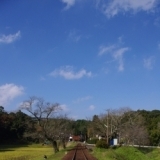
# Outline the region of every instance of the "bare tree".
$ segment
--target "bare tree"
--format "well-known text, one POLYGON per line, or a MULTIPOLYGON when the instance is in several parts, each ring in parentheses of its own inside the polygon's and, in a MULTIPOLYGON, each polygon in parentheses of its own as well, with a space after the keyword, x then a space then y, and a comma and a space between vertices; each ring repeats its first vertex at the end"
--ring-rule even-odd
MULTIPOLYGON (((65 140, 64 139, 65 132, 67 125, 68 121, 66 120, 67 118, 68 117, 59 115, 59 112, 62 110, 59 104, 57 103, 53 104, 48 102, 46 102, 41 98, 34 97, 30 97, 29 100, 24 101, 22 105, 21 104, 21 109, 23 109, 29 112, 37 122, 37 132, 36 132, 39 136, 48 140, 52 143, 54 150, 55 153, 59 151, 56 140, 59 139, 65 140)), ((65 148, 65 143, 64 146, 65 148)))
POLYGON ((94 115, 92 121, 92 125, 91 123, 90 128, 94 134, 95 137, 95 135, 106 136, 106 130, 107 132, 105 124, 106 125, 107 124, 106 121, 107 123, 106 118, 106 114, 101 114, 98 116, 99 115, 94 115))
POLYGON ((114 110, 110 111, 110 115, 112 124, 111 124, 116 131, 119 136, 119 142, 123 141, 127 144, 147 144, 148 142, 148 135, 147 130, 145 126, 145 122, 143 117, 137 112, 136 111, 132 111, 131 109, 127 107, 128 108, 124 107, 126 108, 121 108, 117 110, 114 110))
POLYGON ((137 112, 131 112, 128 116, 127 118, 126 116, 126 121, 123 126, 124 126, 123 129, 120 130, 123 132, 121 132, 124 139, 126 143, 126 144, 130 144, 147 145, 149 143, 149 139, 147 138, 149 138, 146 126, 145 127, 145 122, 143 117, 137 112))
POLYGON ((147 130, 145 126, 143 117, 136 112, 131 110, 129 107, 122 107, 124 108, 114 109, 108 109, 105 114, 102 114, 98 116, 94 116, 92 122, 94 132, 99 133, 97 134, 105 135, 107 139, 115 137, 118 138, 119 143, 124 142, 127 144, 147 144, 148 142, 148 135, 147 130))

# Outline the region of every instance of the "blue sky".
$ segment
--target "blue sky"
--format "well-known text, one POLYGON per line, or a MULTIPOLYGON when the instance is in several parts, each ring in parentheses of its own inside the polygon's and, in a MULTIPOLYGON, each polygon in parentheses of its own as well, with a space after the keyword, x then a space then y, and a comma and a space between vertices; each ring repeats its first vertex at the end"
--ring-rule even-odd
POLYGON ((13 111, 17 110, 22 101, 26 100, 33 96, 41 97, 50 102, 58 102, 68 116, 77 119, 86 118, 90 118, 95 114, 105 113, 108 108, 112 109, 124 107, 129 107, 134 110, 141 109, 150 110, 159 109, 160 100, 160 15, 159 0, 76 0, 9 0, 7 1, 0 1, 0 95, 0 104, 8 111, 13 111))

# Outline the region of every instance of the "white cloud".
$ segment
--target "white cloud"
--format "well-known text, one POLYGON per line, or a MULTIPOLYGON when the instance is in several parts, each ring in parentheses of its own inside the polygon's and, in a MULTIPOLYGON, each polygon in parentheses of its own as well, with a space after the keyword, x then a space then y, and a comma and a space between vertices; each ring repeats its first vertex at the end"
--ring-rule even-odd
POLYGON ((73 102, 75 103, 79 103, 85 101, 86 101, 92 98, 91 96, 85 96, 87 97, 78 98, 78 99, 73 102))
POLYGON ((86 39, 90 38, 90 35, 86 35, 80 34, 82 33, 78 30, 74 29, 70 31, 68 36, 68 40, 75 42, 78 42, 83 39, 86 39))
POLYGON ((125 52, 129 50, 129 48, 127 47, 123 48, 120 48, 116 50, 115 51, 113 54, 114 59, 118 61, 119 65, 118 69, 119 71, 123 71, 124 69, 123 55, 125 52))
POLYGON ((14 99, 19 96, 23 94, 24 90, 25 89, 21 86, 18 86, 14 84, 7 84, 0 86, 0 105, 2 105, 2 106, 7 104, 14 99))
POLYGON ((7 43, 7 44, 11 43, 15 41, 21 37, 21 33, 19 30, 17 33, 8 35, 1 35, 0 38, 0 43, 7 43))
POLYGON ((75 42, 77 42, 83 37, 81 35, 77 33, 79 31, 73 30, 71 31, 70 31, 69 35, 69 39, 70 39, 75 42))
POLYGON ((156 57, 152 56, 148 58, 143 60, 143 63, 145 68, 150 70, 153 69, 153 65, 155 62, 155 58, 156 57))
POLYGON ((114 63, 114 61, 118 62, 119 66, 118 64, 118 69, 119 71, 123 71, 124 69, 124 64, 123 57, 124 53, 128 51, 130 49, 127 47, 122 47, 120 46, 120 42, 117 44, 110 45, 108 46, 100 46, 98 55, 101 55, 99 56, 106 54, 110 54, 112 56, 113 60, 114 63))
POLYGON ((65 78, 66 79, 70 80, 75 79, 79 79, 85 76, 90 77, 92 76, 92 73, 90 72, 88 72, 84 69, 79 70, 81 71, 75 72, 73 67, 71 66, 64 66, 66 67, 62 67, 59 69, 55 69, 52 73, 51 71, 50 76, 55 76, 53 77, 60 76, 61 76, 65 78))
POLYGON ((109 53, 113 51, 116 47, 115 45, 112 45, 108 46, 100 46, 100 50, 99 48, 100 52, 99 50, 99 55, 101 55, 109 53))
POLYGON ((61 107, 63 111, 69 111, 69 107, 68 109, 67 105, 63 104, 59 106, 61 107))
POLYGON ((102 0, 100 0, 99 4, 102 6, 102 10, 105 15, 109 18, 114 16, 118 14, 120 12, 125 12, 130 11, 137 12, 142 10, 143 11, 149 11, 153 10, 156 6, 158 2, 158 0, 109 0, 109 2, 105 2, 102 0))
POLYGON ((96 108, 95 107, 94 105, 90 105, 89 108, 90 111, 92 111, 96 108))
POLYGON ((61 0, 62 2, 66 4, 65 10, 66 10, 73 6, 74 5, 76 0, 61 0))
POLYGON ((80 119, 78 117, 80 116, 77 115, 71 115, 71 117, 70 115, 71 119, 75 120, 80 119))

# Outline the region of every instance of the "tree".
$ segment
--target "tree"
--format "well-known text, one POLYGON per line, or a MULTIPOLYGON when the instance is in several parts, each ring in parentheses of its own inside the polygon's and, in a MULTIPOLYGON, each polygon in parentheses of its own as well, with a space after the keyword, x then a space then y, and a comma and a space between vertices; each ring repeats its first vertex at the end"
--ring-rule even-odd
POLYGON ((122 108, 116 109, 112 110, 112 109, 107 110, 107 112, 106 114, 102 114, 98 116, 94 116, 92 121, 93 125, 94 131, 95 132, 101 135, 105 135, 107 139, 107 143, 108 141, 108 139, 118 138, 119 140, 119 144, 120 142, 124 142, 127 144, 132 144, 135 142, 139 144, 148 144, 148 134, 147 129, 145 126, 145 121, 143 117, 135 111, 133 111, 129 108, 128 107, 124 107, 122 108))
POLYGON ((0 113, 4 112, 4 107, 2 106, 0 106, 0 113))
POLYGON ((94 137, 96 135, 104 136, 107 137, 107 127, 108 129, 107 122, 107 114, 101 114, 99 115, 94 115, 92 119, 92 125, 91 123, 92 129, 93 131, 92 132, 94 133, 94 137))
POLYGON ((117 133, 119 136, 119 141, 122 141, 126 143, 127 144, 133 144, 135 143, 141 145, 148 144, 148 138, 149 138, 146 126, 145 125, 145 119, 136 111, 134 111, 129 108, 119 108, 121 109, 112 111, 110 115, 112 120, 112 124, 117 127, 116 128, 117 133))
POLYGON ((84 141, 82 140, 87 140, 88 136, 87 135, 87 130, 89 123, 89 121, 82 119, 78 119, 80 120, 73 121, 72 126, 73 131, 73 135, 77 135, 81 136, 81 140, 84 141))
POLYGON ((30 97, 30 99, 26 101, 25 100, 21 106, 22 109, 24 109, 30 113, 33 117, 37 123, 36 124, 37 128, 36 133, 36 135, 43 139, 47 139, 48 140, 52 143, 54 150, 55 153, 59 151, 56 140, 61 138, 64 139, 64 135, 63 137, 62 135, 66 129, 66 123, 67 121, 65 116, 63 117, 57 114, 62 110, 59 104, 57 103, 51 104, 53 103, 45 102, 42 98, 34 97, 30 97))
POLYGON ((160 111, 158 110, 147 111, 145 110, 138 110, 137 112, 141 115, 142 115, 145 120, 145 125, 147 128, 148 133, 149 135, 150 145, 159 145, 160 143, 160 111))
POLYGON ((23 139, 23 137, 24 133, 28 130, 29 124, 28 126, 28 122, 31 123, 31 118, 20 110, 19 111, 15 113, 13 112, 10 113, 11 116, 14 117, 14 121, 12 123, 11 129, 14 133, 19 140, 23 139))

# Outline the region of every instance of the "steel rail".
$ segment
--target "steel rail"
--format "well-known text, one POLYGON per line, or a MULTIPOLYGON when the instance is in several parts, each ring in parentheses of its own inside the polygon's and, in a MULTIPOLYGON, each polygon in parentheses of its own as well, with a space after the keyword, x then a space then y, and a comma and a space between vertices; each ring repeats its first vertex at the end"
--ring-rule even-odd
POLYGON ((84 160, 88 160, 88 159, 85 153, 84 154, 84 150, 87 148, 83 148, 82 151, 84 158, 84 160))
POLYGON ((85 148, 83 146, 79 145, 78 144, 76 148, 75 149, 75 153, 74 151, 73 158, 70 160, 76 160, 77 155, 79 154, 83 154, 82 155, 84 158, 84 160, 88 160, 88 159, 85 153, 84 152, 85 148), (80 153, 78 153, 78 152, 79 152, 80 153))

